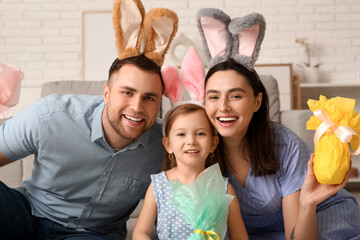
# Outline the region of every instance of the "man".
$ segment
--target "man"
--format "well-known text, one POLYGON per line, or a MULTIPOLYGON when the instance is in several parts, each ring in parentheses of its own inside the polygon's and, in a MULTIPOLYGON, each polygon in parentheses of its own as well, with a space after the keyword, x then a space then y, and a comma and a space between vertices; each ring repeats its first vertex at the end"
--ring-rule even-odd
POLYGON ((120 60, 116 60, 110 68, 108 82, 105 86, 103 96, 67 95, 52 95, 38 101, 0 127, 0 166, 7 164, 31 154, 35 154, 35 168, 30 179, 24 182, 20 189, 10 189, 0 181, 0 239, 64 239, 126 239, 126 221, 146 191, 150 180, 150 174, 158 172, 161 167, 163 156, 161 126, 156 117, 160 106, 163 89, 159 65, 142 55, 120 60))

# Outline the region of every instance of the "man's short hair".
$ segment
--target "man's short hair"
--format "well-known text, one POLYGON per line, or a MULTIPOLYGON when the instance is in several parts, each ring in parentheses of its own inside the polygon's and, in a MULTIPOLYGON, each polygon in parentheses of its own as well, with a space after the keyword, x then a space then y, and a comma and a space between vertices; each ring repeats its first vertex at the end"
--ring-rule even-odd
POLYGON ((114 61, 111 66, 109 70, 108 81, 109 86, 111 83, 112 76, 122 68, 123 66, 128 64, 133 65, 145 71, 149 71, 154 73, 159 74, 163 88, 163 92, 164 90, 164 83, 161 74, 161 67, 160 67, 153 61, 143 55, 140 55, 132 57, 121 60, 117 58, 114 61))

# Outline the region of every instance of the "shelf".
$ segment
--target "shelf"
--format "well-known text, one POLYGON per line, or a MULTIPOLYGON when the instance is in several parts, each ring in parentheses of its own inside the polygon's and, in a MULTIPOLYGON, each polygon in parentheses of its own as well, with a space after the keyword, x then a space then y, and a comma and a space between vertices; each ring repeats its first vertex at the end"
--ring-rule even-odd
POLYGON ((347 182, 356 182, 360 183, 360 177, 356 177, 358 178, 349 178, 349 181, 347 182))
POLYGON ((300 87, 303 88, 318 88, 324 87, 328 88, 335 87, 360 87, 360 83, 352 83, 348 82, 350 83, 300 83, 300 87))
POLYGON ((301 83, 300 77, 297 76, 294 80, 294 86, 295 92, 293 102, 295 102, 295 109, 308 109, 307 102, 308 99, 319 99, 320 95, 326 96, 328 99, 339 96, 349 98, 355 99, 356 103, 355 110, 360 109, 360 82, 331 83, 301 83))

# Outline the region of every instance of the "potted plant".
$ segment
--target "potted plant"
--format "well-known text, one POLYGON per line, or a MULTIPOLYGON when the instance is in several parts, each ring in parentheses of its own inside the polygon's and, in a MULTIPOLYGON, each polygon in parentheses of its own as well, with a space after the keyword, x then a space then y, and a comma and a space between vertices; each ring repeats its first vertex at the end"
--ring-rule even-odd
POLYGON ((296 43, 298 43, 302 46, 304 46, 306 55, 307 57, 306 61, 301 65, 299 64, 300 67, 303 68, 304 78, 304 82, 313 83, 318 82, 319 80, 319 67, 321 64, 322 63, 318 63, 314 65, 311 64, 311 45, 308 40, 308 38, 297 38, 296 41, 296 43))

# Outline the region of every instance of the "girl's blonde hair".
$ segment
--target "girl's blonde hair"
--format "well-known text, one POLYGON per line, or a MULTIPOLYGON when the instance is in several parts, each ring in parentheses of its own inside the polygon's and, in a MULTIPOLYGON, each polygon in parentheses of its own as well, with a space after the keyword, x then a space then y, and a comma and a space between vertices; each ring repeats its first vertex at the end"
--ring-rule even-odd
MULTIPOLYGON (((209 119, 204 108, 201 106, 197 104, 193 103, 188 103, 177 106, 176 108, 169 110, 169 111, 165 117, 164 122, 164 129, 163 131, 164 137, 169 137, 169 133, 172 126, 175 120, 180 116, 189 115, 187 114, 193 113, 198 111, 202 113, 206 119, 209 125, 210 131, 212 135, 212 137, 216 136, 215 128, 214 128, 209 119)), ((177 166, 175 158, 173 155, 173 159, 169 159, 169 155, 166 151, 164 154, 163 168, 162 166, 164 172, 165 171, 177 166)), ((205 165, 206 168, 216 163, 217 163, 216 157, 211 157, 210 159, 209 155, 206 160, 205 165)))

